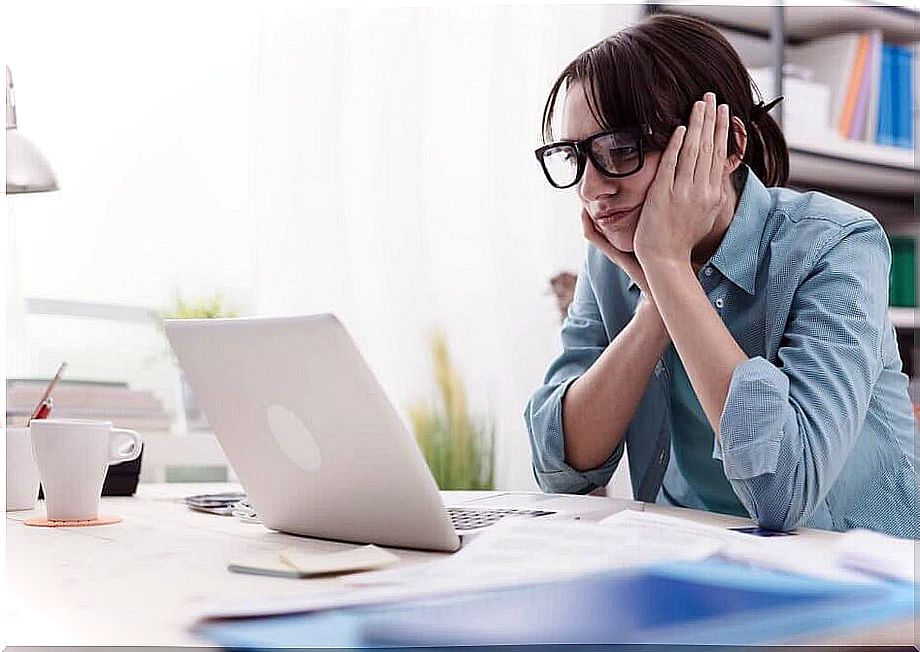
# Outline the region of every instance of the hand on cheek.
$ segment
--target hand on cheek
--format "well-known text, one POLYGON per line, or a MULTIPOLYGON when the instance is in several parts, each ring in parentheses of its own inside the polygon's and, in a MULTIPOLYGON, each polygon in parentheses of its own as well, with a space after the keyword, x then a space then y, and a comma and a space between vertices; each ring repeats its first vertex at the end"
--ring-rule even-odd
POLYGON ((666 149, 662 154, 657 172, 650 186, 638 222, 633 242, 636 255, 642 266, 675 263, 689 263, 692 250, 713 228, 716 219, 726 200, 723 179, 726 167, 728 129, 730 121, 727 104, 716 107, 714 94, 706 93, 704 101, 695 103, 688 126, 680 126, 673 133, 666 149))

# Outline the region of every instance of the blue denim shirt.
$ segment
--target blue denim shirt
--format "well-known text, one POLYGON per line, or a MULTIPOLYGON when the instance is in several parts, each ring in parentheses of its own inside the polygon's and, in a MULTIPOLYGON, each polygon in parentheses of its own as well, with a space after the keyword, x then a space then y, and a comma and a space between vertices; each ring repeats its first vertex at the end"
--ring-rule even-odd
MULTIPOLYGON (((837 530, 864 527, 901 536, 920 538, 914 419, 894 333, 887 310, 890 251, 884 230, 870 213, 824 194, 767 187, 749 170, 736 213, 719 248, 699 275, 700 283, 748 360, 734 369, 712 456, 721 461, 727 479, 751 518, 764 528, 787 529, 802 525, 837 530)), ((586 493, 608 482, 627 446, 634 498, 648 502, 656 502, 669 461, 672 426, 670 363, 667 354, 659 361, 621 444, 599 468, 582 472, 571 468, 564 460, 562 400, 568 386, 589 368, 634 315, 642 294, 637 286, 599 250, 590 245, 561 334, 563 350, 548 368, 543 385, 532 395, 524 414, 531 441, 534 473, 539 486, 546 492, 586 493)))

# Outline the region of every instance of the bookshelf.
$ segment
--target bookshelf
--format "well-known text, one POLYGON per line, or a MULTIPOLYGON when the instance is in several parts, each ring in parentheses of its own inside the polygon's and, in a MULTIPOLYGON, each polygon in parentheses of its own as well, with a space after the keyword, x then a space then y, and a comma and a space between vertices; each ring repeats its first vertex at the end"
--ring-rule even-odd
MULTIPOLYGON (((858 32, 874 29, 880 29, 886 41, 908 45, 920 41, 920 12, 909 8, 872 3, 847 2, 836 6, 758 6, 700 5, 678 2, 646 4, 647 11, 681 13, 702 18, 723 30, 731 42, 733 33, 749 38, 767 40, 776 38, 785 45, 798 45, 805 41, 845 32, 858 32)), ((817 137, 787 132, 787 143, 790 153, 791 182, 820 189, 836 190, 840 189, 901 197, 906 200, 913 197, 920 182, 916 151, 846 140, 832 135, 817 137)), ((770 63, 775 68, 777 63, 774 55, 770 63)), ((783 94, 781 85, 776 95, 783 94)))
MULTIPOLYGON (((771 69, 777 96, 783 94, 783 79, 778 70, 785 62, 785 49, 811 40, 840 34, 880 30, 885 42, 915 46, 920 40, 920 12, 912 8, 887 5, 876 2, 850 2, 831 6, 802 6, 793 4, 782 6, 742 6, 723 4, 700 5, 681 2, 645 4, 647 13, 680 13, 701 18, 721 29, 749 67, 767 67, 771 69)), ((920 141, 915 121, 914 150, 848 140, 833 133, 819 134, 782 123, 790 154, 790 186, 798 189, 823 191, 871 211, 890 234, 909 233, 920 240, 920 223, 917 218, 916 203, 920 197, 920 172, 917 165, 920 141)), ((920 362, 917 343, 920 332, 920 308, 891 308, 889 314, 897 333, 906 371, 915 376, 913 382, 920 385, 920 362)))
POLYGON ((909 330, 915 330, 920 329, 920 309, 904 308, 893 308, 889 309, 890 318, 895 328, 909 330))

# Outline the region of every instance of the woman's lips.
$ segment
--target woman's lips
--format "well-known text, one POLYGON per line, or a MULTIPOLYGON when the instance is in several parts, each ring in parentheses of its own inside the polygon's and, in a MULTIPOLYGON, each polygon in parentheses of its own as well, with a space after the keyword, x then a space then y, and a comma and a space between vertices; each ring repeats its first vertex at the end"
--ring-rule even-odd
POLYGON ((621 211, 615 211, 604 213, 595 218, 594 221, 601 226, 608 226, 624 219, 632 215, 640 206, 635 206, 635 207, 621 211))

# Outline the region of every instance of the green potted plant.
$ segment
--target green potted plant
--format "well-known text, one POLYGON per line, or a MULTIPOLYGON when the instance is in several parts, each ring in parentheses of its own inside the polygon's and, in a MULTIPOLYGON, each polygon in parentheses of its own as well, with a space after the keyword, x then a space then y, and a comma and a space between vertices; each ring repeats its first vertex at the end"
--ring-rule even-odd
MULTIPOLYGON (((177 292, 173 307, 168 311, 161 313, 160 325, 162 329, 162 321, 168 319, 205 319, 238 317, 237 311, 228 306, 220 293, 216 293, 210 297, 203 298, 190 301, 183 299, 177 292)), ((179 375, 181 404, 179 408, 179 419, 185 423, 185 430, 194 431, 209 430, 210 427, 185 375, 180 368, 179 375)))
POLYGON ((451 361, 445 336, 438 330, 429 338, 437 391, 435 403, 417 402, 407 410, 417 440, 439 488, 443 490, 487 490, 493 488, 494 458, 494 426, 491 420, 473 417, 469 413, 466 392, 462 378, 451 361))

